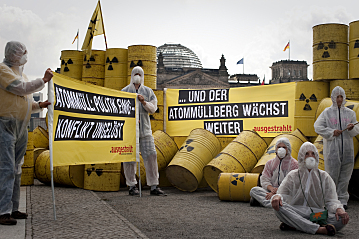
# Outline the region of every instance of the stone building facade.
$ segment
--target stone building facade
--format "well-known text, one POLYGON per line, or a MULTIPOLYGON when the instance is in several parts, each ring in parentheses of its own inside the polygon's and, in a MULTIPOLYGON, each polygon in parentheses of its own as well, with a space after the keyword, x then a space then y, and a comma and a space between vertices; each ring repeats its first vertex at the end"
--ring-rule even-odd
POLYGON ((307 72, 307 67, 309 66, 306 61, 281 60, 272 64, 271 68, 272 72, 272 79, 270 80, 270 84, 275 84, 289 82, 304 81, 308 81, 307 72))

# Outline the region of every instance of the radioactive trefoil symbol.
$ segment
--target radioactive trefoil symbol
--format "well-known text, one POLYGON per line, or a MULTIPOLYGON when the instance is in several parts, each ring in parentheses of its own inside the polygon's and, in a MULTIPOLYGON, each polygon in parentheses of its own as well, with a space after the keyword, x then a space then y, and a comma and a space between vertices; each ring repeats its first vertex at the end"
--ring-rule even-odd
POLYGON ((239 178, 239 174, 235 174, 231 176, 235 178, 235 180, 231 181, 232 184, 236 186, 237 186, 237 184, 238 180, 242 182, 243 184, 244 180, 244 176, 240 177, 239 178))
POLYGON ((188 150, 187 151, 187 152, 191 152, 194 148, 194 147, 188 145, 192 142, 193 142, 193 139, 189 139, 187 140, 186 141, 186 145, 181 147, 179 150, 180 151, 184 149, 188 150))
POLYGON ((304 110, 308 111, 312 110, 311 106, 309 104, 310 101, 315 102, 317 102, 317 98, 316 98, 315 94, 312 94, 308 100, 305 95, 302 93, 299 99, 301 101, 306 101, 306 103, 303 109, 304 110))
POLYGON ((107 57, 106 61, 106 65, 107 63, 111 64, 108 66, 108 70, 113 70, 112 63, 118 63, 118 59, 115 57, 114 56, 112 60, 109 59, 109 57, 107 57))
MULTIPOLYGON (((357 48, 359 48, 359 40, 356 40, 354 45, 354 49, 357 48)), ((359 58, 359 53, 358 56, 359 58)))
POLYGON ((324 48, 324 51, 322 55, 322 58, 329 58, 330 56, 329 51, 328 53, 328 49, 336 49, 336 44, 333 40, 326 45, 324 43, 320 42, 318 45, 317 50, 323 50, 324 48))

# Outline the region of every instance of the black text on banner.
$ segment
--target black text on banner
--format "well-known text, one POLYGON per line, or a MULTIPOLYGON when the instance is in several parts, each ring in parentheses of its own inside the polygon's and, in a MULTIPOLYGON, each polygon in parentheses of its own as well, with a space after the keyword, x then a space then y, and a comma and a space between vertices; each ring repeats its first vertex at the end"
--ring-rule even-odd
POLYGON ((56 103, 54 107, 55 110, 59 110, 69 112, 98 115, 110 116, 123 117, 135 117, 135 99, 131 98, 115 97, 86 92, 65 87, 54 84, 55 89, 55 93, 56 103))
POLYGON ((244 118, 255 118, 278 117, 288 117, 288 101, 275 101, 271 102, 260 102, 242 103, 220 104, 191 105, 181 106, 172 106, 168 107, 168 121, 183 120, 192 120, 215 119, 221 119, 244 118))
POLYGON ((112 120, 92 119, 73 117, 59 115, 57 124, 55 132, 54 141, 65 141, 73 140, 88 141, 119 140, 123 140, 123 128, 126 121, 118 120, 112 120))
POLYGON ((243 120, 235 120, 233 121, 204 121, 204 129, 205 129, 211 132, 216 135, 238 135, 243 129, 243 120))

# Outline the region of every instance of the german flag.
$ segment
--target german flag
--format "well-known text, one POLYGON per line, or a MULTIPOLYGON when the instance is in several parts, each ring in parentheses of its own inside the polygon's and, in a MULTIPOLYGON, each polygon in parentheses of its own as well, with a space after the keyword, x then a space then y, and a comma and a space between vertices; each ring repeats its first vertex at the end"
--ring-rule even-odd
POLYGON ((289 49, 289 42, 288 42, 283 51, 287 51, 285 50, 289 49))
POLYGON ((73 44, 76 40, 77 38, 78 40, 79 32, 78 30, 77 34, 74 39, 72 43, 73 44))

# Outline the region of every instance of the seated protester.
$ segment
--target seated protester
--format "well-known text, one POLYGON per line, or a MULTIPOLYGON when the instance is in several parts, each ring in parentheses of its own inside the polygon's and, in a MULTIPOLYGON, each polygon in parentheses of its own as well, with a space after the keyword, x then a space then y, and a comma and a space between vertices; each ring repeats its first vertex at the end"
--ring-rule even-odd
POLYGON ((306 142, 301 147, 299 151, 298 158, 299 169, 291 171, 283 181, 277 191, 277 194, 272 197, 271 203, 276 215, 281 222, 280 230, 298 230, 312 234, 326 234, 332 236, 338 231, 342 229, 349 221, 349 216, 345 211, 337 196, 335 183, 327 172, 318 169, 319 158, 317 149, 312 143, 306 142), (321 225, 313 222, 313 218, 321 218, 321 216, 326 214, 324 210, 328 210, 327 212, 328 216, 326 222, 322 222, 321 225), (310 218, 310 214, 317 213, 310 218))
POLYGON ((298 168, 298 163, 291 155, 291 147, 290 142, 287 138, 283 137, 278 140, 275 145, 276 157, 270 160, 266 163, 262 174, 260 178, 261 186, 263 187, 255 187, 251 189, 250 194, 251 197, 250 202, 250 206, 259 206, 261 205, 268 208, 272 208, 270 201, 271 197, 276 194, 277 190, 279 186, 286 176, 290 171, 298 168))

